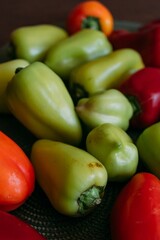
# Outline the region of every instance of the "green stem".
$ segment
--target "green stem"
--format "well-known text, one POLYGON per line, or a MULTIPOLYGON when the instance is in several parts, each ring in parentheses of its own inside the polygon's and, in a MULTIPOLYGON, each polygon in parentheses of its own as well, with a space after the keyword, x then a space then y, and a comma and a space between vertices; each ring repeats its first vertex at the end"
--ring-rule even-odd
POLYGON ((82 28, 89 28, 97 30, 101 30, 101 29, 98 18, 92 17, 93 16, 89 16, 85 18, 82 23, 82 28))

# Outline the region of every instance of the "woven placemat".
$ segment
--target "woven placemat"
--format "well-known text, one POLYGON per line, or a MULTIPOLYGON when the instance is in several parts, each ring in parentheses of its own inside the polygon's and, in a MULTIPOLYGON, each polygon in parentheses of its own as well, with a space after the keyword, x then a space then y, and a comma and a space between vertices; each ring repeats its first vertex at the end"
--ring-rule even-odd
MULTIPOLYGON (((96 207, 93 212, 88 215, 84 217, 78 218, 74 218, 65 216, 57 212, 50 203, 48 199, 40 187, 36 184, 35 189, 33 193, 25 203, 20 207, 11 213, 28 223, 32 226, 49 240, 111 240, 110 231, 110 214, 113 204, 118 193, 122 186, 121 184, 113 183, 108 183, 104 197, 100 205, 96 207)), ((11 115, 1 115, 0 120, 0 129, 15 141, 24 151, 29 157, 31 148, 31 147, 36 138, 11 115)))

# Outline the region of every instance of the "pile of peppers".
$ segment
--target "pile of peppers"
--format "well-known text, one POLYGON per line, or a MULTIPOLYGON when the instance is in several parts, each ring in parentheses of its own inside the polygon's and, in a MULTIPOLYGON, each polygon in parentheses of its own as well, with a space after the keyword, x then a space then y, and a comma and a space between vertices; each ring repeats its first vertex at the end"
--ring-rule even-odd
MULTIPOLYGON (((67 29, 52 25, 25 26, 14 30, 11 34, 5 60, 1 59, 0 68, 0 113, 12 115, 34 135, 36 139, 32 146, 29 159, 15 142, 2 132, 0 132, 1 152, 2 177, 0 192, 0 211, 11 211, 21 206, 34 190, 35 178, 54 208, 61 214, 71 217, 80 217, 90 213, 95 207, 101 203, 109 182, 122 182, 124 187, 118 196, 111 210, 111 232, 113 240, 150 239, 151 234, 153 240, 159 239, 160 235, 159 221, 160 217, 159 199, 160 195, 160 156, 159 152, 160 144, 160 69, 158 52, 159 46, 157 40, 160 29, 159 21, 155 21, 142 27, 133 33, 124 30, 114 30, 112 15, 109 11, 102 13, 111 20, 108 32, 102 24, 102 18, 94 12, 94 16, 87 16, 87 21, 92 18, 92 22, 96 20, 96 25, 80 25, 81 18, 77 18, 79 25, 69 31, 69 22, 78 16, 80 10, 87 11, 81 3, 70 15, 67 22, 67 29), (133 225, 135 234, 130 234, 133 225), (155 222, 154 226, 150 229, 151 222, 155 222), (146 210, 149 215, 146 220, 146 210), (18 180, 19 186, 14 185, 18 180), (18 188, 19 195, 15 194, 18 188), (141 231, 145 228, 145 233, 141 231)), ((88 4, 100 4, 91 0, 88 4)), ((83 23, 85 18, 83 13, 83 23)))

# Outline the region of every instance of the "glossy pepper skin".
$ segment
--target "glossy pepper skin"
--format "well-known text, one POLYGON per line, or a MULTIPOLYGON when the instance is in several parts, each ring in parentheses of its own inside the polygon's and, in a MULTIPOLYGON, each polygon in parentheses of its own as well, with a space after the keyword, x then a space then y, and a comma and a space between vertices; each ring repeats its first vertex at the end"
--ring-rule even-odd
POLYGON ((91 155, 85 151, 81 149, 61 142, 42 139, 37 141, 36 141, 32 147, 31 156, 31 160, 33 164, 36 174, 37 180, 40 185, 46 194, 51 203, 56 210, 62 214, 69 216, 75 217, 79 217, 88 214, 96 205, 100 204, 106 186, 107 180, 107 173, 105 167, 95 158, 91 155))
POLYGON ((80 31, 71 36, 55 45, 49 50, 44 61, 46 65, 47 65, 54 71, 62 78, 65 80, 69 77, 71 70, 80 65, 93 59, 106 55, 112 51, 112 47, 110 43, 104 34, 100 31, 92 29, 84 29, 80 31))
POLYGON ((13 239, 20 240, 24 239, 22 240, 45 240, 45 238, 40 234, 32 227, 28 224, 12 214, 2 211, 0 211, 0 233, 1 239, 6 240, 13 239))
POLYGON ((75 111, 73 102, 68 91, 60 77, 56 74, 48 67, 44 63, 40 62, 34 62, 28 66, 18 71, 9 83, 6 92, 6 96, 7 102, 9 109, 14 116, 27 128, 38 138, 47 138, 60 141, 69 143, 74 145, 78 145, 81 141, 82 133, 81 125, 77 115, 75 111))
POLYGON ((13 47, 14 54, 16 58, 21 58, 25 59, 31 63, 35 61, 42 61, 45 56, 47 52, 50 48, 52 46, 56 43, 68 37, 68 35, 66 31, 62 28, 54 25, 46 24, 39 24, 41 25, 26 26, 20 27, 16 29, 11 32, 10 41, 13 47))
POLYGON ((120 50, 114 51, 107 55, 91 61, 87 63, 83 64, 72 71, 70 76, 69 85, 70 90, 71 94, 75 100, 79 99, 83 97, 87 97, 98 92, 103 91, 110 88, 117 88, 125 79, 136 71, 144 67, 143 62, 139 53, 131 49, 122 49, 120 50))
POLYGON ((86 141, 86 147, 87 151, 99 160, 105 167, 107 171, 108 175, 108 180, 111 181, 121 182, 129 179, 136 173, 138 164, 138 151, 136 146, 132 140, 126 132, 120 128, 109 123, 104 123, 91 130, 87 136, 86 141))
POLYGON ((19 146, 10 138, 4 133, 0 130, 0 164, 1 168, 0 181, 0 210, 7 211, 11 211, 21 206, 32 193, 34 189, 35 177, 35 175, 33 167, 29 159, 28 158, 19 146))
POLYGON ((145 66, 150 67, 160 67, 160 58, 159 54, 160 48, 160 40, 159 42, 160 36, 160 21, 158 20, 146 24, 140 27, 137 31, 133 32, 128 31, 123 29, 121 30, 117 30, 113 31, 111 35, 109 36, 109 40, 112 44, 114 50, 120 49, 123 48, 132 48, 139 52, 142 57, 145 66))
POLYGON ((159 201, 160 197, 160 182, 158 178, 154 175, 149 173, 144 172, 140 172, 133 176, 131 180, 127 184, 121 191, 116 200, 112 209, 111 214, 111 235, 113 240, 155 240, 160 239, 160 224, 159 226, 160 218, 160 205, 159 201))
POLYGON ((123 83, 122 84, 119 89, 122 93, 126 95, 133 106, 134 112, 133 116, 131 120, 131 126, 138 129, 139 128, 143 129, 151 125, 160 120, 160 107, 159 109, 160 101, 160 69, 158 68, 145 67, 145 68, 138 71, 131 76, 123 83))
POLYGON ((108 89, 108 90, 101 92, 87 98, 83 98, 78 101, 78 103, 75 108, 77 113, 79 117, 86 126, 90 129, 92 129, 104 123, 110 123, 123 129, 123 130, 127 130, 129 126, 129 122, 132 117, 133 113, 133 110, 132 106, 124 94, 122 94, 119 90, 115 89, 108 89))
POLYGON ((5 97, 5 93, 8 83, 12 78, 15 74, 16 69, 20 67, 25 67, 30 64, 29 63, 29 62, 23 59, 17 59, 13 60, 7 61, 3 63, 0 63, 0 112, 3 113, 7 113, 9 112, 8 107, 6 103, 5 97))
POLYGON ((90 28, 99 30, 105 33, 106 36, 109 36, 113 30, 114 26, 114 20, 111 12, 106 6, 101 3, 97 1, 86 1, 78 4, 70 11, 68 16, 67 18, 66 27, 69 33, 69 34, 73 34, 78 31, 85 28, 90 28))
POLYGON ((147 169, 157 176, 159 179, 160 177, 160 156, 159 152, 160 146, 160 122, 158 122, 154 124, 145 129, 144 130, 139 136, 136 143, 139 153, 140 158, 143 162, 147 169))

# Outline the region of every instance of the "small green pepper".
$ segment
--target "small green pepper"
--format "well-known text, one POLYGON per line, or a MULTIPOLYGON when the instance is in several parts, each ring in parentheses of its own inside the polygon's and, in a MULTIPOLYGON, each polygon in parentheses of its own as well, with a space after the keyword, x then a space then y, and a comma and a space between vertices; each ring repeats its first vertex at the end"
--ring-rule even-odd
POLYGON ((70 75, 69 86, 70 91, 74 101, 83 97, 87 97, 98 92, 103 91, 110 88, 117 88, 124 81, 134 72, 144 67, 142 59, 139 53, 134 50, 130 49, 122 49, 114 51, 107 55, 108 56, 103 56, 82 65, 73 70, 70 75))
POLYGON ((84 29, 80 31, 71 36, 55 45, 49 50, 45 60, 44 62, 54 71, 64 80, 66 81, 69 77, 71 70, 80 65, 93 59, 106 55, 112 51, 112 47, 110 43, 106 37, 105 34, 100 31, 92 29, 84 29))
POLYGON ((0 63, 0 112, 3 113, 8 113, 9 111, 8 107, 6 103, 5 97, 5 93, 8 83, 12 78, 15 74, 16 69, 20 67, 25 67, 30 64, 29 63, 29 62, 23 59, 17 59, 13 60, 7 61, 3 63, 0 63))
POLYGON ((135 174, 137 169, 138 163, 138 151, 136 146, 130 137, 125 131, 120 128, 109 123, 105 123, 97 127, 90 131, 86 139, 86 145, 87 151, 99 160, 106 168, 108 175, 108 181, 126 181, 135 174))
POLYGON ((31 156, 31 160, 33 164, 35 171, 37 180, 40 185, 46 194, 51 203, 56 210, 61 213, 65 215, 72 216, 81 216, 85 215, 91 211, 96 205, 100 204, 101 200, 103 197, 105 189, 107 182, 107 172, 104 166, 94 157, 84 150, 61 142, 54 141, 42 139, 35 142, 32 147, 31 156))
POLYGON ((160 178, 160 122, 158 122, 144 129, 142 133, 139 136, 137 140, 137 146, 139 153, 140 158, 149 171, 150 171, 154 174, 159 178, 160 178))
POLYGON ((30 62, 39 61, 43 60, 44 57, 51 46, 65 38, 69 37, 68 36, 67 32, 62 28, 54 25, 46 24, 39 24, 41 25, 25 26, 16 29, 11 32, 10 41, 13 47, 14 53, 16 58, 21 58, 25 59, 30 62))
POLYGON ((35 62, 17 72, 9 83, 6 92, 6 98, 9 109, 13 115, 35 135, 39 138, 47 138, 60 141, 69 143, 74 145, 78 145, 80 143, 82 135, 82 130, 80 122, 74 108, 74 105, 69 93, 63 82, 61 78, 42 62, 35 62))
POLYGON ((90 129, 92 129, 97 126, 104 123, 110 123, 114 124, 114 125, 122 128, 123 130, 127 130, 129 126, 129 122, 133 115, 133 110, 132 106, 127 98, 119 90, 113 89, 108 89, 107 91, 101 92, 89 97, 90 98, 84 98, 80 99, 75 109, 79 117, 86 126, 90 129))

